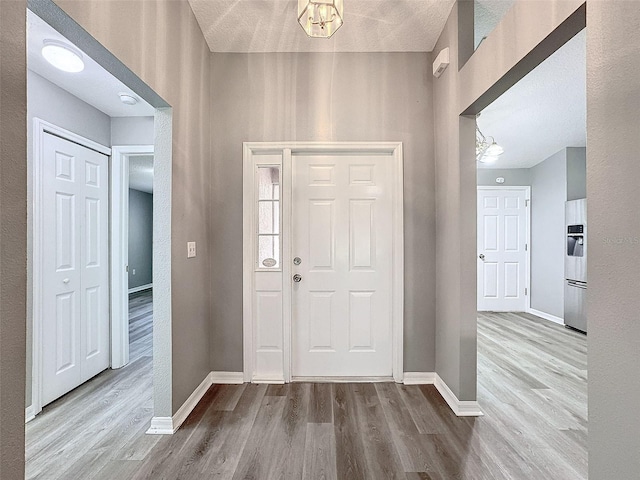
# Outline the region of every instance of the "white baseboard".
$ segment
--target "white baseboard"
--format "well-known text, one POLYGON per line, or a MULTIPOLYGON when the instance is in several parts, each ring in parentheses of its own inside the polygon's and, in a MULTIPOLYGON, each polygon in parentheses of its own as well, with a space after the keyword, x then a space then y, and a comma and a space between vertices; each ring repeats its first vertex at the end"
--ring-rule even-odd
POLYGON ((212 384, 212 373, 211 371, 172 417, 153 417, 147 434, 172 434, 176 432, 205 394, 212 384))
POLYGON ((173 428, 173 422, 172 417, 153 417, 151 421, 150 427, 145 434, 156 435, 170 435, 176 432, 173 428))
POLYGON ((244 384, 244 379, 243 372, 227 372, 223 371, 213 372, 213 370, 210 374, 212 384, 244 384))
POLYGON ((403 377, 403 384, 408 385, 435 384, 436 372, 404 372, 403 377))
POLYGON ((129 295, 130 294, 135 293, 153 288, 153 284, 151 283, 149 284, 148 284, 132 288, 128 290, 129 295))
POLYGON ((27 423, 35 418, 36 415, 34 406, 30 405, 29 407, 26 407, 25 412, 25 423, 27 423))
POLYGON ((531 308, 530 307, 527 313, 529 313, 542 318, 561 325, 565 325, 564 320, 564 319, 544 312, 531 308))
POLYGON ((460 401, 453 392, 438 374, 436 372, 434 385, 455 414, 460 417, 465 416, 484 416, 477 402, 478 401, 460 401))

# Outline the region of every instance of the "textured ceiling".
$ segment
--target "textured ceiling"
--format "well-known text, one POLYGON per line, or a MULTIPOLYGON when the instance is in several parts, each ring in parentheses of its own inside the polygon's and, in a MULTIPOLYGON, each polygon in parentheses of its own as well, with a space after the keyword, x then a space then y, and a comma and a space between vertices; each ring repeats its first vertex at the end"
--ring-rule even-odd
POLYGON ((129 157, 129 188, 149 193, 153 192, 153 155, 136 155, 129 157))
POLYGON ((69 73, 59 70, 48 63, 41 54, 44 39, 58 40, 68 44, 72 44, 68 40, 31 11, 27 11, 28 42, 27 44, 28 68, 63 89, 106 114, 112 117, 141 116, 153 116, 155 112, 153 108, 141 99, 135 106, 126 105, 121 102, 118 95, 121 92, 135 96, 128 88, 89 57, 85 54, 83 58, 85 65, 84 71, 77 73, 69 73))
POLYGON ((344 6, 344 24, 330 39, 308 38, 297 21, 297 2, 290 0, 188 0, 204 34, 211 51, 216 52, 417 52, 432 51, 455 1, 453 0, 346 0, 344 6))
POLYGON ((506 151, 494 164, 478 164, 479 168, 529 168, 539 163, 565 147, 586 147, 586 33, 584 29, 560 49, 485 109, 476 122, 485 136, 492 136, 506 151))

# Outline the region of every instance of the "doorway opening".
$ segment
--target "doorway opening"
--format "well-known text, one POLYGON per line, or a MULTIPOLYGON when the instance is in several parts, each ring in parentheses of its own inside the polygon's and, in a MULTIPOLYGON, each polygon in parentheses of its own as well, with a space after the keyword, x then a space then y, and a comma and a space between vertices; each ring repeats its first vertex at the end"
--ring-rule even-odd
MULTIPOLYGON (((64 448, 65 442, 82 442, 79 455, 119 434, 117 425, 134 423, 145 432, 152 416, 171 416, 170 344, 171 303, 170 288, 171 108, 52 2, 30 2, 28 13, 28 129, 29 207, 27 351, 26 434, 27 478, 36 477, 52 465, 43 460, 51 448, 64 448), (81 59, 83 69, 73 74, 49 63, 42 52, 47 45, 61 46, 81 59), (144 277, 130 301, 128 271, 130 246, 135 254, 136 279, 144 277), (165 292, 152 304, 149 286, 165 292), (152 243, 153 236, 165 238, 164 242, 152 243), (90 432, 101 432, 81 441, 90 432), (165 360, 154 366, 159 356, 165 360), (106 421, 108 428, 97 428, 106 421)), ((69 479, 79 476, 68 472, 69 479)))
MULTIPOLYGON (((521 428, 530 429, 553 439, 559 450, 573 453, 562 458, 564 468, 574 478, 586 478, 587 398, 587 347, 585 334, 565 328, 567 316, 566 274, 567 240, 567 205, 586 196, 586 30, 582 30, 485 109, 477 118, 477 190, 478 400, 485 412, 512 410, 521 428), (496 144, 495 155, 486 155, 487 145, 496 144), (569 439, 561 430, 575 432, 569 439)), ((582 241, 587 242, 586 230, 575 235, 582 241)))

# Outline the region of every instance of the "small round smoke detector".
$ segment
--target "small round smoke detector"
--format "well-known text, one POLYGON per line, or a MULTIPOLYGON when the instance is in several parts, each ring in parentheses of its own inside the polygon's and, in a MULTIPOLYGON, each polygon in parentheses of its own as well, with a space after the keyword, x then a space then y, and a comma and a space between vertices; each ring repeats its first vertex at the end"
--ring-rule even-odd
POLYGON ((122 103, 128 105, 134 105, 138 103, 138 99, 135 97, 129 94, 125 93, 121 93, 120 92, 119 97, 122 103))

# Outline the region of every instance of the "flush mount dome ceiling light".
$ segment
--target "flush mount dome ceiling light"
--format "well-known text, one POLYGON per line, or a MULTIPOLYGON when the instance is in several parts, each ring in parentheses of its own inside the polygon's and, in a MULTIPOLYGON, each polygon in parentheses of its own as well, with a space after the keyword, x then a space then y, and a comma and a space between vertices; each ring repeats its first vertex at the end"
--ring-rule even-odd
POLYGON ((298 0, 298 20, 300 24, 309 37, 322 38, 330 38, 343 23, 343 0, 298 0))
POLYGON ((78 50, 70 45, 57 40, 45 40, 43 43, 42 54, 45 59, 52 65, 60 70, 71 73, 76 73, 81 72, 84 68, 84 63, 82 57, 82 53, 78 50))
POLYGON ((476 123, 476 160, 481 163, 492 163, 496 161, 500 155, 504 154, 504 149, 499 145, 498 145, 493 137, 485 137, 476 123), (490 142, 487 138, 491 139, 490 142))
POLYGON ((138 99, 135 97, 129 94, 125 93, 119 93, 119 97, 122 103, 128 105, 134 105, 138 103, 138 99))

